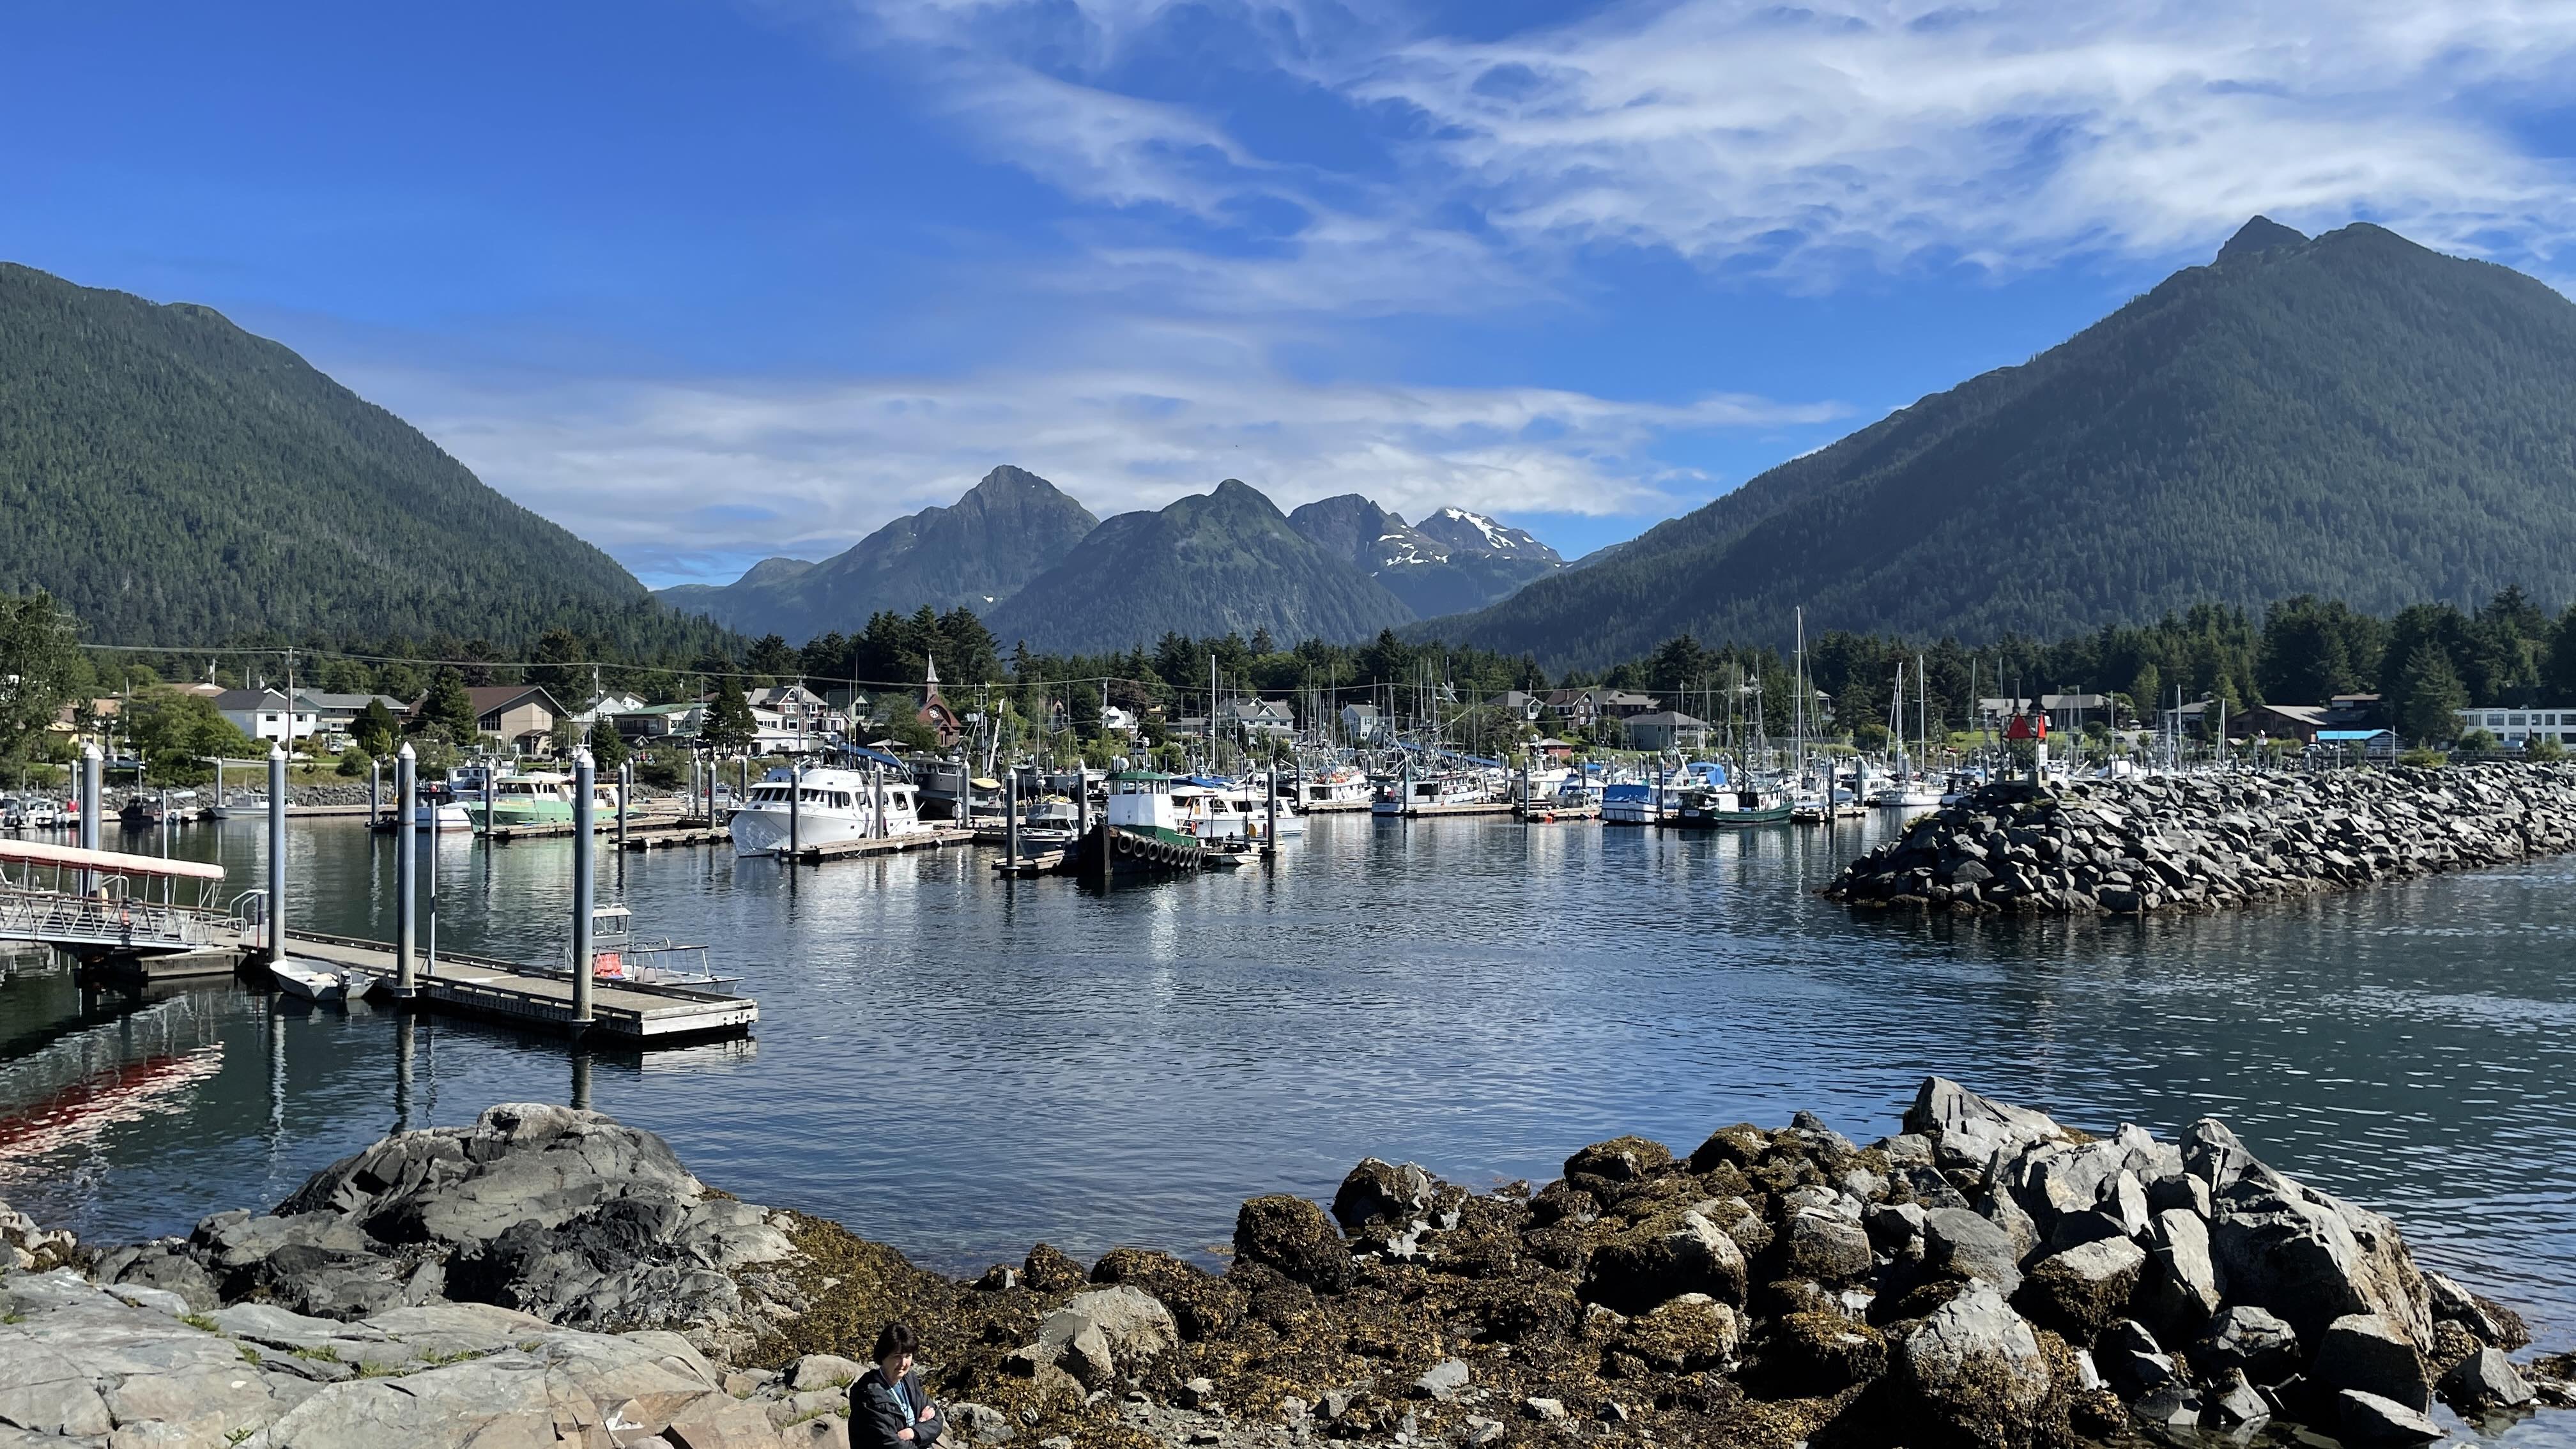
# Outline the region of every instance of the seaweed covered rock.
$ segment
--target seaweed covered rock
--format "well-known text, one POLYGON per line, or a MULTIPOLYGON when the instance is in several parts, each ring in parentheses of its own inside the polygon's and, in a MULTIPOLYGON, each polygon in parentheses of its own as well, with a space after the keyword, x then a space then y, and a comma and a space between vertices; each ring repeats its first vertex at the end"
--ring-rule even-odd
POLYGON ((1594 1246, 1586 1262, 1579 1292, 1584 1299, 1624 1312, 1642 1312, 1685 1294, 1699 1294, 1731 1304, 1741 1304, 1746 1297, 1747 1269, 1744 1256, 1734 1239, 1695 1209, 1652 1217, 1594 1246))
POLYGON ((1337 1291, 1348 1283, 1351 1271, 1351 1254, 1325 1212, 1312 1201, 1292 1195, 1276 1194, 1248 1200, 1239 1211, 1234 1236, 1236 1262, 1265 1265, 1296 1281, 1324 1291, 1337 1291))

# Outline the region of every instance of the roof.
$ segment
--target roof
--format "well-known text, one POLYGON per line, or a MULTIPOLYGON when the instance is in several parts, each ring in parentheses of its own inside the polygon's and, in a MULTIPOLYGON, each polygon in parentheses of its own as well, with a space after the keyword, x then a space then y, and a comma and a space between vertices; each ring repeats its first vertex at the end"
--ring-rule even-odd
POLYGON ((1653 725, 1670 725, 1676 727, 1707 728, 1706 722, 1678 711, 1666 710, 1633 716, 1627 723, 1632 727, 1642 724, 1653 725))
POLYGON ((381 700, 390 711, 408 708, 403 702, 390 696, 366 693, 333 693, 299 690, 298 695, 302 703, 317 709, 361 711, 373 700, 381 700))
POLYGON ((2315 738, 2322 743, 2365 742, 2384 737, 2393 737, 2393 731, 2382 729, 2320 730, 2315 738))
POLYGON ((283 695, 272 689, 229 689, 213 697, 217 710, 240 711, 283 708, 285 701, 283 695))
POLYGON ((0 838, 0 861, 89 870, 113 874, 219 880, 226 876, 223 867, 207 863, 0 838))
POLYGON ((2243 711, 2247 714, 2266 712, 2295 720, 2309 725, 2323 725, 2329 712, 2326 707, 2310 705, 2267 704, 2243 711))
POLYGON ((549 712, 560 715, 565 711, 543 687, 529 684, 513 685, 469 686, 465 692, 477 717, 503 710, 519 703, 531 695, 539 697, 549 712))

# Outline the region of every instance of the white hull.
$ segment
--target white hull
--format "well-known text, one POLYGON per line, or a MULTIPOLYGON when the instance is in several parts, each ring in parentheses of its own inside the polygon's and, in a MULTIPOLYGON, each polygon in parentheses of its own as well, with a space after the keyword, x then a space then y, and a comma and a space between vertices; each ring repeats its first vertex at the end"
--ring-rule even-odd
POLYGON ((269 966, 270 977, 281 992, 319 1003, 354 1001, 363 998, 374 984, 374 977, 366 972, 320 966, 292 959, 269 966))
POLYGON ((750 800, 730 816, 729 829, 737 857, 781 854, 792 842, 803 847, 824 846, 865 839, 929 833, 930 827, 919 820, 915 787, 908 783, 885 783, 880 787, 886 806, 884 828, 876 829, 875 792, 867 776, 847 770, 817 769, 805 771, 798 784, 786 770, 775 770, 753 789, 750 800), (790 801, 790 789, 802 790, 801 800, 790 801))
POLYGON ((437 805, 423 804, 415 808, 415 828, 423 830, 470 832, 473 826, 472 816, 461 802, 437 805))

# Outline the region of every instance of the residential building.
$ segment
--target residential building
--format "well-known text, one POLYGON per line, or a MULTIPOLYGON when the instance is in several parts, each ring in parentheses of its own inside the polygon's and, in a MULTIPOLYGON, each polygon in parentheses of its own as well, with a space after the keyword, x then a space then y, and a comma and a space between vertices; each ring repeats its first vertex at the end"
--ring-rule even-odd
POLYGON ((1547 708, 1545 697, 1518 689, 1503 692, 1484 701, 1485 706, 1503 710, 1523 722, 1535 722, 1547 708))
POLYGON ((750 691, 748 698, 757 719, 763 711, 775 715, 784 753, 815 753, 848 733, 848 716, 822 696, 799 683, 750 691))
POLYGON ((1101 715, 1101 728, 1104 733, 1133 733, 1139 723, 1134 712, 1123 707, 1109 705, 1102 708, 1101 715))
MULTIPOLYGON (((286 698, 275 689, 230 689, 214 697, 215 706, 224 717, 256 741, 281 741, 308 738, 315 734, 319 721, 310 696, 301 690, 295 709, 289 710, 286 698)), ((99 704, 111 705, 116 702, 99 700, 99 704)))
POLYGON ((1576 751, 1577 747, 1569 741, 1553 737, 1543 737, 1530 745, 1532 752, 1560 762, 1569 759, 1576 751))
POLYGON ((1352 746, 1380 744, 1388 737, 1387 724, 1382 713, 1376 705, 1354 703, 1342 706, 1340 713, 1344 741, 1352 746))
POLYGON ((400 699, 377 694, 298 691, 299 703, 310 710, 315 720, 315 731, 336 746, 344 746, 351 741, 355 722, 365 710, 370 701, 381 701, 385 708, 397 721, 408 712, 408 705, 400 699))
POLYGON ((2481 729, 2493 735, 2507 747, 2519 749, 2536 738, 2576 746, 2576 706, 2515 708, 2485 707, 2459 711, 2461 730, 2481 729))
POLYGON ((1667 710, 1633 715, 1624 720, 1630 746, 1637 749, 1658 752, 1704 750, 1707 745, 1709 726, 1703 721, 1682 712, 1667 710))
POLYGON ((1545 697, 1544 707, 1562 722, 1579 729, 1588 729, 1605 722, 1621 721, 1659 710, 1660 702, 1648 695, 1599 687, 1582 689, 1563 689, 1552 691, 1545 697))
POLYGON ((587 708, 568 716, 570 722, 587 726, 595 723, 603 717, 613 720, 626 713, 646 707, 648 701, 631 693, 611 692, 593 700, 587 708))
POLYGON ((2046 714, 2052 734, 2077 731, 2089 723, 2116 724, 2116 707, 2112 696, 2098 693, 2062 693, 2033 696, 1983 697, 1976 702, 1980 718, 1990 727, 1999 727, 2015 716, 2029 714, 2034 708, 2046 714))
POLYGON ((1229 701, 1218 710, 1217 719, 1219 730, 1231 736, 1254 735, 1266 737, 1285 737, 1295 734, 1296 724, 1293 709, 1284 701, 1246 699, 1229 701))
POLYGON ((469 686, 465 691, 477 721, 478 735, 496 739, 520 756, 550 754, 553 746, 553 731, 568 714, 543 686, 523 685, 469 686))
POLYGON ((2242 710, 2228 716, 2227 729, 2230 739, 2296 739, 2304 743, 2313 743, 2320 731, 2337 727, 2331 712, 2327 707, 2308 705, 2261 705, 2242 710))
POLYGON ((690 740, 696 738, 709 706, 704 700, 643 706, 618 712, 611 716, 620 738, 630 743, 643 743, 661 740, 690 740))

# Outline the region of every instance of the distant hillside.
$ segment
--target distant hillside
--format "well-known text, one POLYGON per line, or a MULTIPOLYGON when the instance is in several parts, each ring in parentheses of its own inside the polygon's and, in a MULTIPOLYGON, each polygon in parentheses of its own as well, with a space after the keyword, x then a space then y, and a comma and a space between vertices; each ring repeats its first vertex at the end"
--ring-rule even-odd
POLYGON ((1266 631, 1283 643, 1312 637, 1357 641, 1416 617, 1397 597, 1346 560, 1308 540, 1261 492, 1230 478, 1208 494, 1186 497, 1158 512, 1131 512, 1104 522, 1058 563, 992 611, 986 624, 1005 649, 1018 641, 1044 652, 1097 652, 1150 644, 1168 630, 1199 636, 1266 631))
POLYGON ((673 607, 705 615, 748 635, 776 633, 796 643, 833 630, 854 634, 880 609, 909 614, 926 603, 941 612, 960 606, 987 611, 1070 551, 1098 522, 1089 511, 1039 476, 1008 465, 995 468, 952 506, 930 508, 887 524, 848 550, 817 565, 780 557, 763 561, 730 586, 674 586, 657 595, 673 607))
POLYGON ((683 649, 721 638, 716 630, 668 614, 609 556, 495 492, 402 420, 352 394, 281 345, 245 333, 211 309, 86 288, 23 266, 0 264, 0 592, 43 587, 81 615, 94 641, 196 645, 262 633, 296 637, 447 633, 501 643, 525 641, 555 622, 642 649, 683 649))
POLYGON ((1376 579, 1418 616, 1436 616, 1478 608, 1505 597, 1532 581, 1564 567, 1557 553, 1525 532, 1457 508, 1442 509, 1418 527, 1360 495, 1346 494, 1304 505, 1287 516, 1292 527, 1327 552, 1376 579))
POLYGON ((2548 600, 2576 597, 2576 305, 2541 283, 2498 266, 2439 255, 2374 225, 2353 225, 2312 240, 2258 217, 2207 266, 2185 269, 2056 349, 1925 399, 1825 449, 1776 468, 1701 509, 1478 613, 1428 623, 1419 632, 1571 666, 1636 655, 1679 632, 1710 640, 1784 638, 1793 606, 1805 604, 1810 627, 1992 637, 2146 620, 2205 599, 2248 605, 2311 591, 2381 613, 2418 600, 2476 601, 2513 582, 2548 600))

